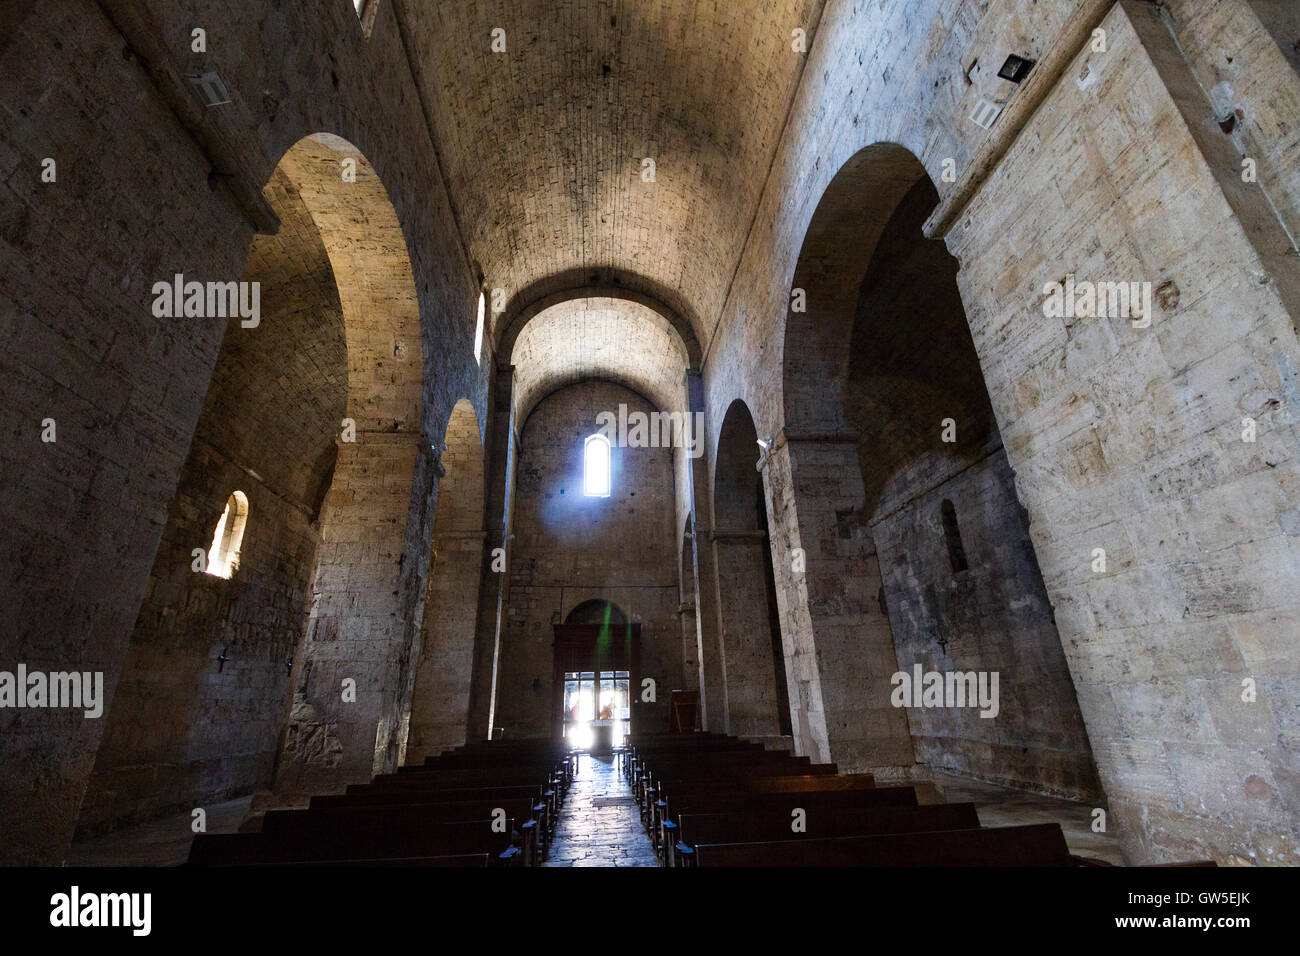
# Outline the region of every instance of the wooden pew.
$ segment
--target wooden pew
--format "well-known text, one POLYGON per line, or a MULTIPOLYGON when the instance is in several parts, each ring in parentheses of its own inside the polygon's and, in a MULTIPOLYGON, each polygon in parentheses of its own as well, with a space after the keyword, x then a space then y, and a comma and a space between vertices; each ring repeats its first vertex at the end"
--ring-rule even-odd
POLYGON ((705 794, 776 793, 805 793, 835 791, 875 790, 874 779, 870 774, 839 775, 817 772, 797 775, 767 774, 761 771, 742 777, 707 776, 663 781, 655 799, 649 801, 649 812, 646 817, 646 824, 656 848, 676 840, 672 835, 661 831, 674 829, 662 826, 665 820, 671 821, 673 813, 683 810, 691 796, 705 794))
POLYGON ((556 813, 538 786, 475 788, 448 790, 396 787, 371 789, 371 785, 352 785, 345 794, 312 796, 308 809, 315 810, 345 807, 372 807, 413 805, 474 803, 489 808, 486 816, 490 816, 494 808, 507 806, 515 799, 526 799, 532 808, 529 818, 537 821, 540 852, 544 853, 549 846, 556 824, 556 813))
POLYGON ((350 785, 343 796, 345 800, 312 797, 312 807, 336 806, 352 802, 367 804, 414 802, 453 802, 471 800, 505 799, 511 796, 529 796, 538 810, 539 822, 549 834, 554 829, 560 805, 559 797, 554 789, 544 784, 519 783, 476 786, 466 782, 448 784, 435 778, 413 779, 397 784, 387 782, 367 784, 350 785))
POLYGON ((802 809, 808 814, 853 810, 866 810, 896 807, 914 807, 918 806, 915 790, 909 786, 863 787, 858 789, 757 792, 726 790, 703 790, 678 793, 671 803, 662 809, 663 816, 658 834, 651 834, 668 865, 675 865, 675 846, 680 838, 677 833, 679 817, 685 813, 705 814, 720 813, 762 813, 777 819, 790 820, 794 809, 802 809))
POLYGON ((409 857, 381 860, 337 861, 314 861, 309 863, 269 864, 273 866, 302 867, 334 866, 363 867, 440 867, 463 868, 486 868, 492 865, 491 855, 486 853, 428 857, 409 857))
POLYGON ((1070 867, 1070 853, 1058 823, 1025 826, 780 841, 719 844, 698 844, 694 848, 698 867, 740 866, 759 867, 839 867, 888 866, 911 867, 1005 867, 1009 866, 1070 867))
POLYGON ((625 776, 634 788, 648 770, 657 765, 686 760, 704 760, 729 754, 748 754, 752 757, 765 753, 785 753, 780 750, 763 750, 762 745, 723 740, 688 748, 680 747, 630 750, 625 763, 625 776))
POLYGON ((346 805, 327 809, 275 810, 265 813, 261 833, 273 837, 295 838, 309 833, 328 833, 339 830, 354 831, 376 830, 393 835, 405 832, 417 833, 430 824, 466 822, 487 819, 496 819, 515 823, 514 842, 524 854, 526 865, 540 865, 544 850, 533 806, 528 798, 514 798, 507 801, 468 801, 453 803, 410 803, 379 805, 346 805))
POLYGON ((537 785, 553 812, 557 811, 565 795, 562 785, 549 771, 535 768, 493 768, 482 770, 445 770, 426 768, 412 768, 413 772, 377 775, 370 786, 374 789, 467 789, 480 787, 524 786, 537 785))
POLYGON ((749 810, 711 813, 683 813, 675 820, 678 841, 672 849, 671 865, 688 866, 693 864, 694 848, 698 843, 711 844, 815 839, 833 837, 955 830, 979 828, 980 822, 973 802, 921 806, 891 806, 868 808, 831 809, 802 807, 806 829, 801 833, 792 833, 793 813, 749 810))
POLYGON ((731 738, 714 738, 709 740, 665 743, 629 747, 625 768, 625 775, 632 783, 637 780, 647 764, 661 758, 666 760, 678 756, 695 754, 748 753, 766 753, 761 744, 741 741, 731 738))
POLYGON ((192 842, 188 865, 197 866, 262 865, 325 862, 385 861, 406 858, 427 858, 487 853, 496 865, 522 865, 522 851, 512 843, 513 821, 507 821, 506 832, 497 832, 492 819, 451 823, 427 823, 418 828, 387 831, 368 826, 360 829, 341 829, 325 826, 293 833, 271 833, 200 834, 192 842))
POLYGON ((634 796, 643 807, 657 799, 670 787, 686 785, 695 782, 716 782, 720 784, 736 779, 745 780, 763 777, 836 777, 838 767, 834 764, 813 764, 806 758, 791 758, 787 755, 765 753, 757 755, 729 755, 724 759, 701 762, 657 762, 641 775, 639 788, 634 786, 634 796))

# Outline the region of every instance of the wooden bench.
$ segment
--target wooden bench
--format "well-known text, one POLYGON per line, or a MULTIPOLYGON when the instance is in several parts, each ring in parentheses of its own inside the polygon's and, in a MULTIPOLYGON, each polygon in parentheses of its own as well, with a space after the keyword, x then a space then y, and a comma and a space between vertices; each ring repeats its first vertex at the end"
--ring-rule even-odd
POLYGON ((881 835, 739 843, 699 844, 694 847, 696 864, 701 867, 847 867, 851 866, 950 867, 1071 866, 1070 854, 1059 824, 1037 825, 881 835))
POLYGON ((448 823, 425 823, 418 827, 385 830, 372 826, 342 829, 324 823, 290 833, 199 834, 192 842, 188 864, 197 866, 262 865, 343 861, 384 861, 417 857, 426 858, 488 853, 495 865, 523 865, 523 850, 513 844, 514 821, 506 820, 505 832, 499 832, 494 819, 448 823))
MULTIPOLYGON (((644 809, 673 788, 701 784, 727 785, 733 782, 744 782, 761 778, 775 778, 836 777, 838 767, 834 764, 812 764, 804 758, 797 760, 772 759, 765 757, 739 759, 706 764, 657 764, 641 777, 640 787, 634 787, 634 796, 644 809)), ((871 775, 857 775, 867 778, 871 775)))
POLYGON ((697 844, 711 844, 815 839, 833 837, 973 829, 981 826, 973 802, 923 806, 900 806, 836 808, 802 807, 804 831, 796 834, 792 829, 795 819, 793 812, 748 809, 736 812, 701 813, 683 813, 676 819, 677 843, 673 846, 669 865, 693 866, 694 848, 697 844))
POLYGON ((379 805, 347 805, 324 809, 274 810, 264 814, 261 833, 269 836, 294 838, 307 833, 327 833, 338 830, 357 831, 376 830, 391 834, 419 831, 431 824, 466 822, 489 819, 514 822, 514 843, 523 851, 527 865, 540 865, 544 850, 534 806, 529 798, 513 798, 506 801, 467 801, 452 803, 410 803, 379 805))
POLYGON ((424 780, 397 785, 375 784, 350 785, 345 794, 332 797, 313 797, 310 806, 314 808, 347 805, 377 805, 384 804, 479 801, 505 800, 511 797, 528 797, 536 809, 534 815, 548 836, 554 831, 560 804, 559 796, 554 789, 541 784, 527 784, 488 786, 446 786, 436 780, 424 780))
POLYGON ((492 856, 486 853, 422 857, 405 857, 389 859, 336 860, 287 862, 283 863, 241 863, 223 864, 223 868, 247 866, 292 868, 297 867, 438 867, 465 868, 486 868, 492 865, 492 856))
POLYGON ((758 793, 810 793, 814 792, 875 790, 874 779, 871 774, 838 775, 818 772, 798 775, 769 774, 760 772, 744 777, 721 777, 717 775, 662 781, 653 799, 648 801, 648 812, 645 816, 646 826, 657 848, 676 839, 672 835, 663 833, 665 820, 673 820, 673 814, 684 809, 692 795, 758 793))

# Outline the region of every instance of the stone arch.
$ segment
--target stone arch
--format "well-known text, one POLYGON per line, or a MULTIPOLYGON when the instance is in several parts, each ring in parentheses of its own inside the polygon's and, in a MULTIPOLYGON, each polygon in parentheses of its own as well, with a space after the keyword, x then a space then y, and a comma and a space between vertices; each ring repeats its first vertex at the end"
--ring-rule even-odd
POLYGON ((651 298, 617 289, 603 290, 582 289, 546 296, 519 314, 506 330, 500 350, 514 367, 514 407, 516 420, 524 421, 541 398, 570 383, 598 377, 617 381, 647 396, 663 412, 686 409, 685 371, 692 365, 691 347, 667 310, 651 298))
POLYGON ((719 432, 713 483, 713 526, 710 534, 716 574, 722 678, 727 733, 750 738, 782 738, 790 735, 790 706, 780 625, 774 613, 776 600, 763 480, 758 470, 760 446, 752 415, 742 400, 730 404, 719 432))
POLYGON ((411 524, 419 522, 430 467, 429 442, 421 437, 424 385, 423 347, 417 294, 402 227, 383 184, 366 158, 344 138, 320 132, 301 139, 281 159, 276 173, 308 208, 328 255, 343 315, 348 365, 346 412, 337 443, 337 458, 320 514, 322 545, 315 575, 312 608, 293 671, 294 694, 279 753, 274 786, 281 794, 334 788, 396 766, 403 742, 424 593, 419 560, 424 548, 411 524))
MULTIPOLYGON (((290 667, 303 642, 303 625, 311 610, 314 567, 331 563, 321 539, 341 536, 347 516, 326 508, 326 496, 336 479, 357 483, 340 442, 350 410, 368 404, 349 390, 362 379, 349 369, 349 344, 361 349, 357 320, 359 293, 349 274, 366 268, 363 262, 347 268, 337 230, 317 214, 330 176, 342 186, 337 160, 324 172, 314 168, 332 156, 308 159, 308 141, 270 176, 264 194, 282 223, 278 233, 253 238, 240 280, 259 289, 257 321, 229 318, 153 565, 150 588, 136 620, 119 687, 83 804, 79 826, 83 836, 115 825, 266 788, 271 784, 281 726, 291 697, 290 667), (209 546, 232 486, 244 492, 250 527, 239 545, 239 562, 226 577, 193 573, 191 552, 209 546)), ((355 187, 373 193, 376 182, 363 165, 355 187)), ((366 437, 364 416, 357 426, 359 441, 366 437)), ((357 228, 357 239, 378 243, 357 228)))
POLYGON ((575 624, 608 625, 612 633, 619 633, 629 625, 629 618, 619 605, 606 599, 592 598, 583 601, 572 608, 563 619, 565 624, 575 624))
POLYGON ((843 346, 851 334, 858 292, 883 229, 902 198, 927 173, 921 163, 906 147, 893 143, 879 143, 860 150, 841 167, 823 193, 805 234, 792 280, 792 296, 785 325, 782 374, 783 418, 786 429, 836 430, 845 426, 841 388, 848 359, 843 346), (804 311, 794 311, 794 290, 802 290, 804 311))
POLYGON ((486 565, 490 562, 484 525, 484 461, 482 432, 471 401, 462 398, 453 408, 443 441, 438 471, 437 497, 421 636, 421 648, 416 670, 404 762, 415 764, 443 750, 463 745, 469 732, 469 712, 473 678, 479 593, 486 565))
POLYGON ((609 282, 554 289, 555 282, 547 282, 537 289, 523 291, 507 304, 506 309, 497 325, 497 351, 505 356, 511 354, 520 335, 530 322, 539 315, 556 306, 577 299, 611 299, 639 306, 651 314, 651 320, 666 330, 670 330, 692 367, 697 366, 702 356, 700 345, 692 324, 680 311, 667 305, 657 296, 609 282))
POLYGON ((942 244, 924 238, 924 223, 940 199, 921 162, 901 146, 885 143, 867 147, 845 163, 818 203, 795 270, 795 286, 805 292, 808 310, 789 315, 784 372, 786 421, 772 482, 783 490, 788 539, 819 544, 809 551, 791 610, 804 630, 797 636, 816 650, 830 756, 839 762, 881 766, 905 777, 937 769, 1019 786, 1092 798, 1099 792, 1087 739, 1025 519, 1002 445, 957 282, 958 264, 942 244), (893 708, 892 673, 923 669, 1001 674, 998 730, 971 709, 893 708), (959 512, 962 544, 955 540, 959 512))

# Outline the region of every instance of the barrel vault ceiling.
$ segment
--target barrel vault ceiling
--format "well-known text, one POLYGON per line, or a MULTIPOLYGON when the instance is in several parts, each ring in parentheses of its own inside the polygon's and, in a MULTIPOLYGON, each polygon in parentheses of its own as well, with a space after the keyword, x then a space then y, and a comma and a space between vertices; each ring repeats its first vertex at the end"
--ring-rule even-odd
MULTIPOLYGON (((792 30, 804 29, 812 43, 823 0, 389 0, 395 5, 461 231, 488 288, 505 288, 512 304, 525 304, 567 289, 614 284, 652 297, 682 318, 705 350, 741 254, 806 58, 792 49, 792 30), (505 30, 506 53, 493 53, 491 47, 494 29, 505 30), (644 159, 654 160, 654 182, 643 180, 644 159)), ((576 368, 600 373, 603 355, 658 368, 665 355, 627 354, 661 338, 650 333, 623 343, 592 339, 625 331, 644 317, 631 302, 603 301, 601 322, 548 322, 550 332, 570 337, 546 344, 541 328, 524 342, 527 356, 553 365, 530 370, 531 387, 572 377, 576 368), (609 309, 627 311, 623 322, 608 316, 609 309)))

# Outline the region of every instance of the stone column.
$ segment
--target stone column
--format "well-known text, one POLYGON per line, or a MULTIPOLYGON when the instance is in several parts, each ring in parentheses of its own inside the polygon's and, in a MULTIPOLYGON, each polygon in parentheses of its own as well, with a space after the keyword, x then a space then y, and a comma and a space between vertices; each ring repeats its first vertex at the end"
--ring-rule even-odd
POLYGON ((408 744, 403 763, 420 764, 424 758, 467 742, 476 644, 480 584, 484 569, 484 547, 487 531, 437 531, 434 536, 427 596, 425 603, 422 643, 417 665, 408 744))
POLYGON ((722 671, 725 705, 726 733, 749 738, 781 736, 762 550, 766 545, 766 532, 758 529, 715 528, 710 533, 716 577, 719 643, 723 650, 722 671))
POLYGON ((375 773, 394 769, 398 761, 413 687, 413 665, 424 598, 421 565, 427 563, 426 524, 435 461, 430 443, 416 432, 358 432, 356 442, 340 442, 335 475, 322 512, 322 537, 308 628, 294 667, 295 693, 274 779, 277 794, 317 793, 368 780, 375 773))
POLYGON ((698 443, 699 457, 688 458, 688 472, 692 537, 690 541, 694 578, 694 625, 696 629, 694 659, 699 662, 697 680, 700 693, 700 726, 702 730, 721 731, 726 725, 723 669, 716 602, 717 586, 711 548, 707 547, 708 533, 707 522, 700 506, 700 499, 709 482, 707 455, 703 454, 707 439, 707 428, 703 426, 705 403, 702 372, 690 368, 686 372, 687 398, 691 424, 690 439, 698 443))
POLYGON ((881 580, 872 541, 860 514, 863 492, 855 435, 848 432, 797 432, 786 428, 761 463, 772 526, 771 546, 791 702, 791 719, 798 753, 837 762, 844 771, 870 770, 885 778, 912 778, 917 775, 905 709, 891 706, 891 676, 898 670, 889 622, 877 601, 881 580))
POLYGON ((485 472, 486 497, 483 578, 480 586, 472 681, 468 710, 467 740, 490 740, 499 660, 500 640, 508 564, 504 556, 509 549, 509 533, 513 483, 514 451, 513 391, 514 366, 497 365, 493 379, 487 429, 485 472))

